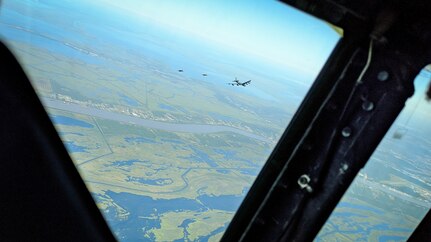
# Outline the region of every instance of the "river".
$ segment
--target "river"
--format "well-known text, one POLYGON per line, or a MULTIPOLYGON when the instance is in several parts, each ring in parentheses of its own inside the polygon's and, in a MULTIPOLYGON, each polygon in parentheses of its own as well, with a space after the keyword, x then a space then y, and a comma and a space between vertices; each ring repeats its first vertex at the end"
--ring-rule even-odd
POLYGON ((181 132, 201 134, 210 133, 229 132, 245 136, 257 140, 265 142, 270 142, 267 138, 239 129, 227 126, 202 124, 190 124, 172 123, 145 119, 124 114, 112 112, 91 107, 82 106, 80 105, 42 97, 41 100, 44 105, 50 108, 58 109, 67 111, 91 116, 115 121, 124 122, 149 128, 173 132, 181 132))

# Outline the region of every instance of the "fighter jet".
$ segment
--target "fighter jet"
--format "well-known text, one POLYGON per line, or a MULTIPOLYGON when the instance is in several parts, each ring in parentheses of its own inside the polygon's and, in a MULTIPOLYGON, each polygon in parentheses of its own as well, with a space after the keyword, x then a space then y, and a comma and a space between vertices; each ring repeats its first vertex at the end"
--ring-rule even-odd
POLYGON ((205 77, 209 75, 205 73, 203 73, 203 74, 201 75, 205 77))
POLYGON ((183 72, 183 69, 179 69, 178 72, 183 72))
POLYGON ((250 84, 251 82, 251 80, 249 80, 245 82, 240 82, 235 76, 235 80, 234 80, 230 83, 228 83, 228 85, 237 86, 244 86, 244 87, 250 84))

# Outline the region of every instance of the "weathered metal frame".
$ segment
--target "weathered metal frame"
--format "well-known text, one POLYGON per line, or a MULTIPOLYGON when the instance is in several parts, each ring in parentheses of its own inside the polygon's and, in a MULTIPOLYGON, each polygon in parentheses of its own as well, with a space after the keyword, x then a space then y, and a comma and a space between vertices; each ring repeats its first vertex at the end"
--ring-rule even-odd
POLYGON ((431 39, 431 31, 427 30, 429 19, 427 12, 429 5, 386 5, 382 3, 368 15, 355 14, 354 9, 333 4, 338 1, 318 1, 317 7, 311 5, 317 1, 287 1, 291 4, 304 10, 310 9, 320 17, 325 17, 332 22, 343 26, 346 34, 337 47, 309 92, 267 162, 223 237, 223 241, 311 241, 317 234, 359 171, 363 167, 414 91, 413 81, 422 68, 431 61, 430 49, 427 45, 431 39), (337 18, 331 17, 331 10, 336 12, 337 18))

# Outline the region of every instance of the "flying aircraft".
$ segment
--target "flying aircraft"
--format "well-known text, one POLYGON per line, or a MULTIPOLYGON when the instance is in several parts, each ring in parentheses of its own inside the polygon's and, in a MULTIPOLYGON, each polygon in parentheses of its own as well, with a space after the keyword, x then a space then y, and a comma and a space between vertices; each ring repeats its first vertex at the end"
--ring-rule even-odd
POLYGON ((178 72, 183 72, 183 69, 179 69, 178 72))
POLYGON ((429 102, 431 99, 431 81, 428 88, 428 89, 426 93, 426 98, 429 102))
POLYGON ((203 73, 203 74, 201 75, 205 77, 209 75, 205 73, 203 73))
POLYGON ((244 87, 250 84, 251 82, 251 80, 249 80, 245 82, 240 82, 235 76, 235 80, 234 80, 230 83, 228 83, 228 85, 237 86, 244 86, 244 87))

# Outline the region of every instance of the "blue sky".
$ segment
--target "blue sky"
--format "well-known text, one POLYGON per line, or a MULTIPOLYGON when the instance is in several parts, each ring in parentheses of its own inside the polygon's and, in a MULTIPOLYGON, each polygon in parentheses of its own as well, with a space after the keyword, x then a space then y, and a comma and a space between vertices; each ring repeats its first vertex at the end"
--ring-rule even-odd
POLYGON ((303 71, 318 72, 339 38, 338 34, 325 23, 320 21, 297 10, 276 1, 260 0, 172 0, 154 1, 128 0, 118 1, 98 0, 118 9, 122 9, 142 18, 149 19, 156 23, 180 29, 210 41, 216 42, 259 57, 277 64, 303 71))

